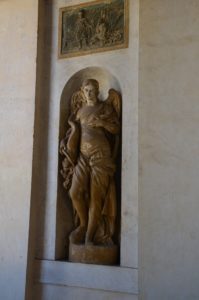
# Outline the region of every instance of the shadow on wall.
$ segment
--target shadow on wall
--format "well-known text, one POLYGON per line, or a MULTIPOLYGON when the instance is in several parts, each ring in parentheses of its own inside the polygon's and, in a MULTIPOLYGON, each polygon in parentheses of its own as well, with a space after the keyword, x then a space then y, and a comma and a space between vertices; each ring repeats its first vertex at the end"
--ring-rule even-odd
POLYGON ((34 268, 34 259, 36 258, 40 259, 44 258, 44 246, 45 224, 46 199, 47 183, 48 151, 49 112, 49 108, 51 72, 52 35, 52 29, 51 25, 53 22, 52 6, 50 2, 46 1, 39 1, 38 16, 38 26, 37 59, 36 84, 35 115, 34 139, 33 152, 32 184, 30 218, 30 224, 28 258, 26 293, 26 298, 31 297, 33 288, 32 288, 34 268))

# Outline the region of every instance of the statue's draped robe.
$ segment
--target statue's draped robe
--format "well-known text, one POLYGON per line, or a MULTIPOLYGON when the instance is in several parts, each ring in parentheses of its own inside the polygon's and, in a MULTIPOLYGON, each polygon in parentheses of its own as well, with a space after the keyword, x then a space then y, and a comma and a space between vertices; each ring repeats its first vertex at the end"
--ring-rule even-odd
POLYGON ((119 131, 119 123, 118 116, 112 106, 104 102, 98 102, 95 106, 91 107, 84 105, 77 111, 75 121, 69 123, 71 127, 68 132, 67 149, 67 155, 70 156, 70 160, 76 157, 76 162, 74 162, 74 166, 72 178, 72 183, 81 188, 84 192, 85 197, 84 201, 88 210, 88 212, 92 202, 97 207, 98 215, 96 216, 99 220, 98 226, 93 239, 94 243, 99 244, 111 243, 111 238, 114 232, 114 228, 116 215, 116 197, 114 177, 115 169, 115 165, 113 156, 115 135, 117 135, 119 131), (98 203, 93 197, 93 190, 99 190, 102 196, 98 203), (102 127, 98 124, 98 120, 103 120, 102 127))

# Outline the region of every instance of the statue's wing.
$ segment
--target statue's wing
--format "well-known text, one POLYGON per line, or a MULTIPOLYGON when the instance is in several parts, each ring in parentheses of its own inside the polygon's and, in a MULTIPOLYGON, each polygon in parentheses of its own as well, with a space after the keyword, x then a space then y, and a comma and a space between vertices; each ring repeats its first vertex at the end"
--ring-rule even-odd
POLYGON ((118 118, 120 118, 121 112, 121 94, 117 91, 113 89, 111 89, 110 88, 109 93, 107 100, 106 100, 108 104, 112 105, 117 114, 118 118))
POLYGON ((78 110, 83 106, 81 105, 85 102, 85 98, 83 92, 80 90, 79 90, 73 94, 71 100, 71 112, 72 114, 76 114, 78 110))

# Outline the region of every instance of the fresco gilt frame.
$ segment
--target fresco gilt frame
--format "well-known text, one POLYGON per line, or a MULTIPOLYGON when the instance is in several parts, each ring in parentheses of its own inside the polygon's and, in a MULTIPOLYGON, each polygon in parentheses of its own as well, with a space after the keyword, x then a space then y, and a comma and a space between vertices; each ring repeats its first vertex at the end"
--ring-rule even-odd
POLYGON ((59 30, 58 37, 59 35, 58 48, 58 58, 66 58, 113 50, 120 49, 128 47, 128 40, 129 22, 128 13, 129 15, 128 6, 128 0, 98 0, 81 4, 60 8, 59 13, 59 30))

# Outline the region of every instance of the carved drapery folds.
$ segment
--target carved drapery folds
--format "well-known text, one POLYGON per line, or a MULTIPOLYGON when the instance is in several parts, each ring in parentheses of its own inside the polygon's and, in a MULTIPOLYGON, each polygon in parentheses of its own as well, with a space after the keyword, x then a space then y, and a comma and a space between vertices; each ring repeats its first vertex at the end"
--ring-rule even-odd
POLYGON ((63 158, 61 173, 64 179, 63 185, 68 192, 71 199, 74 211, 74 218, 75 228, 70 235, 70 244, 69 259, 75 261, 111 264, 116 262, 118 250, 112 239, 115 229, 115 223, 117 211, 117 201, 115 185, 116 158, 118 154, 120 127, 121 103, 121 95, 115 90, 110 88, 108 97, 105 101, 99 100, 99 84, 97 80, 93 79, 87 79, 83 81, 81 88, 72 95, 70 106, 70 114, 68 120, 69 128, 66 133, 60 144, 60 152, 63 158))

